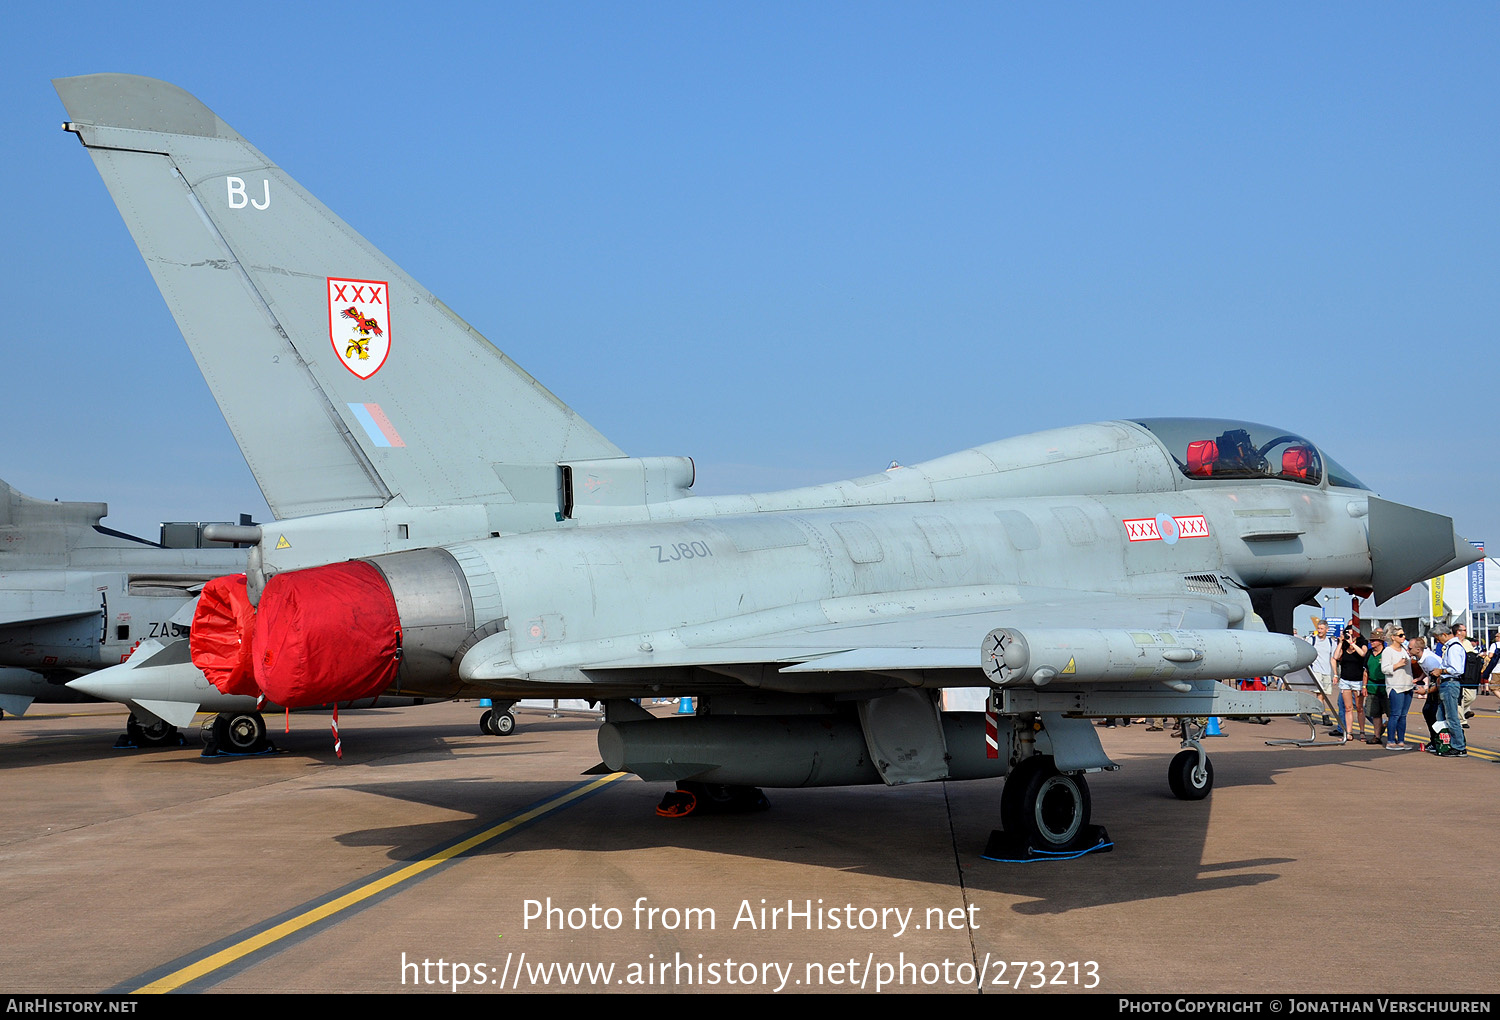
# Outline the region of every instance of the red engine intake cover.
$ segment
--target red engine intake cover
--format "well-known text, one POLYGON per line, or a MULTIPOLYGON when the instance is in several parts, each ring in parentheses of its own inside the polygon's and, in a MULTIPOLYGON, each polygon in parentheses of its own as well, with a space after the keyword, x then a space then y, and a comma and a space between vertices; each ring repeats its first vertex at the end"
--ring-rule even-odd
POLYGON ((381 573, 368 563, 353 561, 275 575, 267 582, 255 618, 253 659, 255 679, 267 698, 278 705, 294 708, 374 696, 384 691, 396 678, 400 656, 400 623, 396 603, 381 573))
POLYGON ((189 637, 191 660, 221 693, 253 696, 261 694, 254 676, 252 657, 252 641, 255 611, 248 598, 246 575, 238 574, 213 579, 205 585, 195 610, 189 637))

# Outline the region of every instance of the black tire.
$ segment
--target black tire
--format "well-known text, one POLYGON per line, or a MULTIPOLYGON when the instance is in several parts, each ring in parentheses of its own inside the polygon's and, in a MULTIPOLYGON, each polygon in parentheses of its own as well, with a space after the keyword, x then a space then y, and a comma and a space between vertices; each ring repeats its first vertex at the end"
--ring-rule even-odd
POLYGON ((1186 749, 1175 755, 1169 766, 1168 777, 1169 785, 1174 795, 1180 799, 1193 801, 1206 798, 1211 790, 1213 783, 1213 768, 1211 760, 1204 756, 1204 774, 1200 776, 1195 775, 1197 765, 1198 751, 1191 749, 1186 749))
POLYGON ((143 721, 132 714, 127 721, 127 733, 138 747, 159 747, 177 743, 177 728, 159 719, 143 721))
POLYGON ((509 736, 515 731, 517 724, 516 718, 511 711, 493 713, 491 724, 492 732, 498 736, 509 736))
POLYGON ((769 802, 761 789, 743 785, 715 784, 692 781, 683 781, 678 784, 677 793, 692 797, 693 805, 686 813, 741 813, 768 810, 769 802))
POLYGON ((267 729, 263 716, 257 712, 219 713, 214 722, 214 738, 220 752, 230 754, 253 754, 264 750, 267 745, 267 729))
POLYGON ((1034 755, 1023 760, 1006 775, 1001 798, 1001 828, 1008 833, 1020 833, 1024 829, 1022 800, 1031 775, 1038 770, 1056 771, 1051 756, 1034 755))
POLYGON ((486 709, 479 719, 479 727, 481 734, 488 735, 493 735, 492 722, 495 712, 491 709, 486 709))

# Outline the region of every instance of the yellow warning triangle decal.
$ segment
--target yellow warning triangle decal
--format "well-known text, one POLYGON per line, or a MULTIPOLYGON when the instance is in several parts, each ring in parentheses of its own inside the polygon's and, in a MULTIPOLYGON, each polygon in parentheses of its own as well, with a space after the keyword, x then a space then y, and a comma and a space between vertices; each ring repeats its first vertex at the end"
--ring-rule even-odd
POLYGON ((1076 672, 1075 661, 1073 657, 1070 657, 1069 661, 1060 674, 1075 674, 1076 672))
POLYGON ((288 549, 291 547, 284 534, 279 537, 279 539, 274 549, 288 549))

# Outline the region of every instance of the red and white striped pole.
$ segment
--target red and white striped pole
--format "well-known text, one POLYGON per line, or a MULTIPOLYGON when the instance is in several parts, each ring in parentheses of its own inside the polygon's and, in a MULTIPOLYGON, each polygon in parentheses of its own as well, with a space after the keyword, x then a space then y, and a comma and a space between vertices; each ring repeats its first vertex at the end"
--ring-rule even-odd
POLYGON ((999 759, 998 738, 998 718, 997 693, 992 691, 987 701, 985 721, 986 759, 999 759))

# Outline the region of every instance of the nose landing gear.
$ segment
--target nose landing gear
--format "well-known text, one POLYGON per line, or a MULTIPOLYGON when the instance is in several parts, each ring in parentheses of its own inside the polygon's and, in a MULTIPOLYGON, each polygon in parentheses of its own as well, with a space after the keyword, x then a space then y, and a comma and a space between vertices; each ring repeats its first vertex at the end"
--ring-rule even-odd
POLYGON ((1171 761, 1168 772, 1168 783, 1174 795, 1182 800, 1200 800, 1208 796, 1213 784, 1213 767, 1206 754, 1202 754, 1199 749, 1189 748, 1178 753, 1171 761))
POLYGON ((479 727, 482 734, 497 736, 508 736, 515 731, 517 724, 512 702, 507 704, 498 704, 492 709, 488 709, 480 716, 479 727))
POLYGON ((1195 720, 1183 719, 1183 749, 1171 761, 1168 771, 1169 787, 1175 796, 1184 800, 1201 800, 1208 796, 1213 784, 1213 767, 1201 743, 1204 728, 1195 720))

